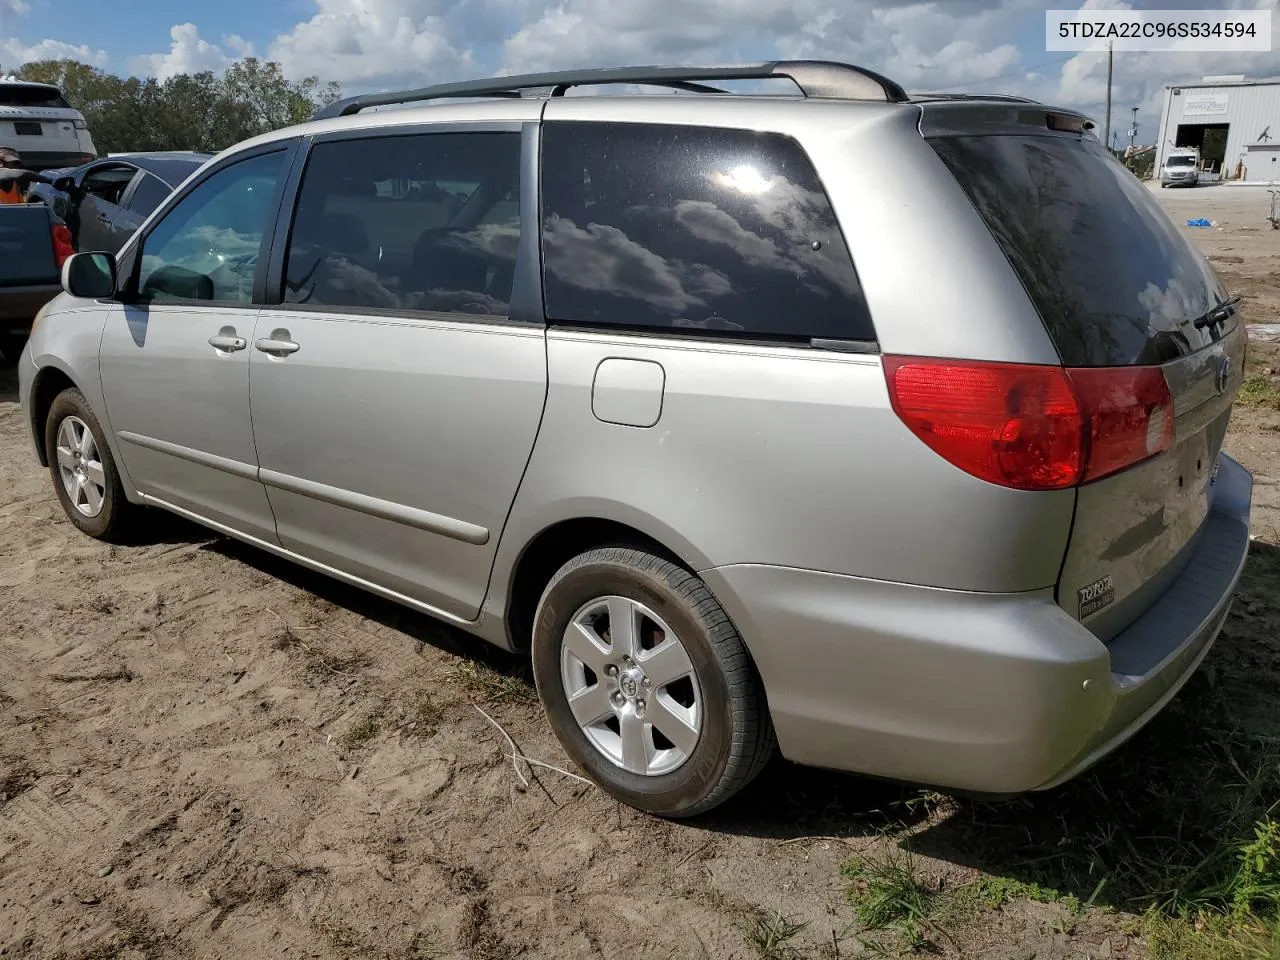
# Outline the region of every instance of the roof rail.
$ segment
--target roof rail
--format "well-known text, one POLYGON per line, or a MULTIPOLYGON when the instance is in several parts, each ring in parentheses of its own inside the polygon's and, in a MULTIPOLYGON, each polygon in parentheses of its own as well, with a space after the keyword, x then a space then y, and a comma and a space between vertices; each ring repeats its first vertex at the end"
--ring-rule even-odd
POLYGON ((512 98, 521 96, 521 91, 550 86, 552 97, 562 96, 570 87, 610 84, 654 85, 705 93, 720 93, 724 91, 700 81, 786 78, 792 80, 806 98, 905 102, 909 99, 903 88, 891 80, 864 68, 831 61, 797 60, 708 67, 642 66, 552 72, 447 83, 406 91, 362 95, 342 100, 320 109, 312 118, 318 120, 355 114, 366 108, 431 100, 482 97, 512 98))

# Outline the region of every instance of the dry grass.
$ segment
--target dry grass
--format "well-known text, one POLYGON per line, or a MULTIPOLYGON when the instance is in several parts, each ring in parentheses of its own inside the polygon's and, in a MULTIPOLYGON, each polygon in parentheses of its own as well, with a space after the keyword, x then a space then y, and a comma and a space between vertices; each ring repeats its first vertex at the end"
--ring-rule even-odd
POLYGON ((519 677, 503 673, 476 661, 463 659, 456 662, 447 673, 446 680, 460 687, 474 698, 487 703, 505 703, 534 704, 538 702, 537 693, 531 684, 519 677))

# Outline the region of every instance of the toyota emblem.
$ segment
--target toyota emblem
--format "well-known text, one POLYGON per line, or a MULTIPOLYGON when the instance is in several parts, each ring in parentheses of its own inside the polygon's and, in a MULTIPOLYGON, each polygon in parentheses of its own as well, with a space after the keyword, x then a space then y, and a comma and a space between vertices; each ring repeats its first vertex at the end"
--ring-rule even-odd
POLYGON ((1217 370, 1215 384, 1217 393, 1221 394, 1225 391, 1230 380, 1232 366, 1232 362, 1230 356, 1225 354, 1220 358, 1217 370))

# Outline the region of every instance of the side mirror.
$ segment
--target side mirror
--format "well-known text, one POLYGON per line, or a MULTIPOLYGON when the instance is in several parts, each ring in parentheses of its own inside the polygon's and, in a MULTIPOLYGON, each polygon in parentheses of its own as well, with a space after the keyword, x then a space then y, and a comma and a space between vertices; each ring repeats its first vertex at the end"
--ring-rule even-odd
POLYGON ((98 300, 109 299, 115 295, 117 279, 115 258, 111 255, 104 253, 77 253, 67 259, 63 265, 61 279, 63 289, 73 297, 98 300))
POLYGON ((74 187, 74 179, 69 176, 63 176, 57 178, 52 181, 52 186, 57 190, 64 193, 70 193, 74 187))

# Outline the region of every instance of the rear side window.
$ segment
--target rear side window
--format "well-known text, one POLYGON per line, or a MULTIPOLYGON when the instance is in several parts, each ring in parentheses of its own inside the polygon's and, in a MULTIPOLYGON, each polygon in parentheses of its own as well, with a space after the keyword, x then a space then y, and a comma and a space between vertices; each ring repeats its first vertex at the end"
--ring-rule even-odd
POLYGON ((679 329, 733 337, 872 339, 874 334, 851 260, 833 211, 812 164, 796 140, 777 134, 671 125, 574 122, 545 123, 542 151, 544 283, 548 319, 594 325, 679 329))
POLYGON ((69 104, 58 90, 45 87, 8 84, 0 84, 0 106, 35 108, 70 108, 69 104))
POLYGON ((1014 268, 1043 319, 1064 363, 1070 366, 1110 366, 1164 362, 1209 344, 1210 332, 1196 329, 1193 322, 1221 302, 1224 293, 1212 272, 1136 178, 1092 141, 1065 136, 947 136, 930 141, 974 204, 1014 268))
POLYGON ((319 307, 465 313, 488 316, 508 315, 520 232, 519 208, 520 134, 513 132, 437 133, 330 141, 313 146, 302 181, 287 254, 284 302, 319 307))
POLYGON ((150 174, 144 173, 141 180, 136 187, 128 203, 128 208, 135 213, 142 217, 149 216, 171 192, 170 188, 163 182, 150 174))

